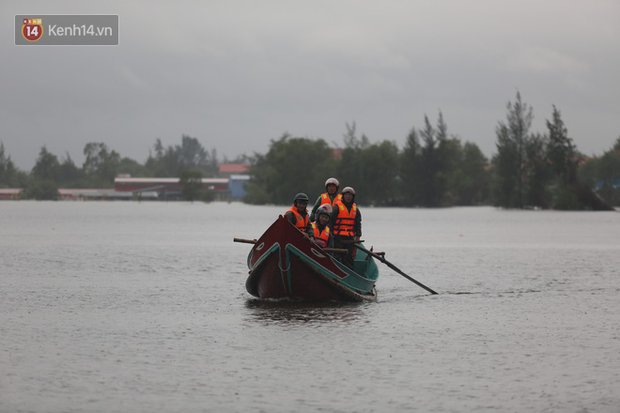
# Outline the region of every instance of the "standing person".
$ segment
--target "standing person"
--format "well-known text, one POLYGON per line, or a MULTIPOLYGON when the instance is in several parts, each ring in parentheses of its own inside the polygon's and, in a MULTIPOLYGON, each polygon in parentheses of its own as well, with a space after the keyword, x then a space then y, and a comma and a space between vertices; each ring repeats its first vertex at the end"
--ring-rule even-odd
POLYGON ((328 226, 333 208, 328 204, 324 204, 319 207, 317 211, 317 217, 316 222, 312 222, 311 224, 314 234, 314 240, 316 244, 323 248, 330 247, 332 243, 331 230, 329 226, 328 226))
POLYGON ((293 206, 285 213, 285 217, 294 225, 307 236, 310 236, 311 230, 307 209, 308 199, 307 195, 304 193, 298 193, 295 197, 293 206))
POLYGON ((316 217, 316 213, 319 207, 326 204, 333 206, 335 201, 342 199, 342 195, 338 194, 339 186, 339 181, 335 178, 331 177, 326 180, 325 184, 326 192, 320 195, 317 199, 312 209, 310 216, 310 221, 315 221, 316 217))
POLYGON ((346 248, 348 253, 338 253, 335 257, 348 267, 353 269, 354 262, 353 253, 355 248, 354 241, 359 241, 362 234, 361 214, 355 202, 355 190, 351 187, 345 187, 342 191, 342 200, 336 201, 333 210, 330 221, 332 232, 334 239, 334 248, 346 248))

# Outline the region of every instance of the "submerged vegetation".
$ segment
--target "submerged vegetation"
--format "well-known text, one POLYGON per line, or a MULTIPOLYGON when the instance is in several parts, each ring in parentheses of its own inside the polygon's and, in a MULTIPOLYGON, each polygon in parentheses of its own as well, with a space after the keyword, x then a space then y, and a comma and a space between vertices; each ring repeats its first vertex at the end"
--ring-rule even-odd
MULTIPOLYGON (((532 132, 533 109, 517 94, 515 100, 507 103, 506 121, 499 121, 496 130, 496 152, 489 161, 475 143, 464 142, 456 135, 450 135, 441 110, 434 125, 425 114, 422 128, 412 127, 401 150, 394 142, 386 140, 371 144, 367 136, 357 134, 356 123, 346 124, 342 148, 333 148, 325 140, 291 136, 287 133, 271 141, 267 154, 242 155, 230 162, 251 164, 250 175, 245 202, 256 204, 289 204, 294 194, 304 190, 311 198, 324 191, 323 184, 327 177, 336 176, 344 186, 352 186, 357 190, 359 204, 379 206, 436 207, 478 205, 493 205, 505 208, 547 208, 569 210, 593 210, 610 209, 609 205, 620 206, 620 136, 613 147, 600 157, 589 158, 580 153, 569 136, 559 111, 554 105, 544 133, 532 132)), ((16 168, 0 141, 0 188, 24 188, 23 197, 34 199, 57 199, 59 188, 111 188, 117 174, 129 174, 135 177, 178 177, 186 183, 185 196, 189 201, 196 198, 196 183, 199 177, 217 177, 219 164, 216 150, 207 151, 196 138, 184 135, 179 145, 164 147, 158 138, 144 165, 121 155, 103 143, 88 143, 84 148, 85 160, 81 168, 75 164, 68 153, 60 160, 43 145, 32 171, 25 172, 16 168)))

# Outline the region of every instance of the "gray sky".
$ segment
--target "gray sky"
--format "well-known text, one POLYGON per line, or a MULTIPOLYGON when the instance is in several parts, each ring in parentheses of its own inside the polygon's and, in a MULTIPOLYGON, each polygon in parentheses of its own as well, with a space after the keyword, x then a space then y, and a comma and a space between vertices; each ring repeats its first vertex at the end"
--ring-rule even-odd
POLYGON ((546 133, 545 120, 550 118, 555 103, 578 149, 588 155, 600 155, 611 147, 620 134, 620 0, 414 0, 402 1, 338 0, 119 1, 45 1, 3 0, 0 6, 0 140, 19 169, 31 169, 43 145, 61 159, 67 152, 80 167, 86 142, 103 142, 122 155, 144 163, 157 137, 165 146, 179 144, 183 133, 197 138, 206 149, 217 149, 219 157, 268 152, 269 142, 287 132, 295 136, 319 138, 342 147, 347 123, 356 122, 358 134, 365 134, 372 143, 390 139, 402 148, 411 127, 422 128, 425 113, 434 125, 440 109, 450 133, 477 144, 488 157, 495 153, 495 126, 506 118, 506 106, 520 91, 523 101, 533 107, 535 118, 532 132, 546 133), (120 46, 14 46, 14 14, 118 14, 120 18, 120 46))

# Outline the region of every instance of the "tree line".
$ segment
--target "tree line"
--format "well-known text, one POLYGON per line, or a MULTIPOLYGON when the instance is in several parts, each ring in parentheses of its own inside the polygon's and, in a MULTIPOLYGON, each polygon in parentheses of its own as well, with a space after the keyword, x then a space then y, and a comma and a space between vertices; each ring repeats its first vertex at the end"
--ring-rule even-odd
POLYGON ((576 210, 600 210, 611 209, 610 205, 620 205, 620 137, 614 147, 600 158, 589 159, 579 152, 569 136, 559 110, 553 106, 551 119, 546 121, 547 133, 535 133, 530 131, 533 118, 533 109, 521 100, 518 92, 515 101, 508 103, 506 120, 498 122, 497 129, 496 154, 489 161, 475 143, 461 141, 457 136, 450 135, 441 110, 435 125, 425 115, 423 128, 412 128, 401 151, 395 143, 386 140, 371 145, 365 135, 358 137, 355 123, 346 125, 347 129, 343 135, 344 149, 337 153, 322 139, 313 140, 285 135, 272 141, 267 154, 258 156, 250 171, 251 177, 246 202, 257 204, 271 203, 288 204, 297 192, 307 192, 310 197, 324 192, 323 183, 327 177, 334 176, 345 186, 353 186, 358 194, 357 201, 361 204, 379 206, 436 207, 480 205, 492 205, 505 208, 546 208, 576 210))
MULTIPOLYGON (((569 135, 559 111, 554 105, 544 133, 532 132, 533 109, 517 93, 515 100, 507 102, 506 119, 496 125, 496 152, 489 161, 475 143, 461 141, 460 137, 448 134, 448 127, 441 110, 434 124, 425 114, 422 128, 413 127, 408 134, 403 149, 388 139, 372 144, 366 135, 358 135, 355 122, 346 125, 342 148, 333 148, 325 140, 291 136, 287 133, 270 142, 268 153, 240 156, 231 162, 251 164, 250 175, 245 202, 253 204, 289 204, 296 193, 305 192, 312 197, 324 191, 323 184, 328 177, 337 177, 343 186, 352 186, 357 190, 359 204, 380 206, 435 207, 478 205, 491 205, 507 208, 604 209, 620 203, 620 136, 612 148, 600 157, 588 158, 579 152, 569 135)), ((61 160, 43 146, 32 170, 27 173, 16 168, 0 141, 0 187, 25 188, 25 197, 37 199, 55 199, 59 188, 111 188, 117 174, 129 174, 135 177, 182 177, 188 186, 188 199, 194 199, 195 191, 190 190, 200 177, 217 177, 219 166, 216 149, 206 150, 196 138, 184 135, 179 144, 166 147, 157 138, 144 164, 120 155, 103 143, 88 143, 84 148, 85 161, 79 168, 67 153, 61 160)))
MULTIPOLYGON (((183 134, 180 144, 164 147, 160 139, 156 139, 145 163, 141 164, 133 159, 126 157, 121 157, 119 153, 109 148, 105 143, 96 142, 86 143, 83 152, 86 161, 79 168, 68 153, 61 159, 51 153, 43 146, 32 170, 28 173, 16 168, 10 157, 5 154, 4 145, 0 141, 0 187, 25 189, 23 197, 37 199, 58 199, 58 188, 113 188, 114 178, 120 174, 128 174, 135 177, 178 177, 187 181, 190 188, 195 186, 196 177, 214 177, 220 171, 215 148, 208 152, 197 139, 183 134)), ((195 198, 195 191, 186 191, 190 200, 195 198)))

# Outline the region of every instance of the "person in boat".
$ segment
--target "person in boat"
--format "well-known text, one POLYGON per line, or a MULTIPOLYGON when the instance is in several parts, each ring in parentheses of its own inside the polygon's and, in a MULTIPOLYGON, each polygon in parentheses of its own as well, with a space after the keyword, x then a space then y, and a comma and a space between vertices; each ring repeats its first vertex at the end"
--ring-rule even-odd
POLYGON ((342 191, 342 199, 335 202, 333 208, 330 220, 330 226, 334 241, 334 248, 342 249, 346 249, 347 253, 336 253, 335 258, 340 260, 344 264, 353 270, 354 258, 353 256, 355 247, 354 241, 359 241, 362 234, 361 214, 355 202, 355 190, 351 187, 345 187, 342 191))
POLYGON ((331 230, 328 224, 330 220, 333 207, 329 204, 322 204, 318 209, 316 213, 317 217, 316 222, 311 223, 314 238, 314 242, 322 248, 331 247, 332 243, 331 230))
POLYGON ((295 197, 293 206, 285 213, 285 217, 297 228, 305 234, 306 236, 311 237, 313 236, 312 227, 311 227, 307 210, 308 200, 308 196, 304 193, 298 193, 295 197))
POLYGON ((341 194, 338 194, 339 186, 339 181, 335 178, 331 177, 326 180, 325 184, 326 192, 321 194, 317 199, 311 211, 310 216, 310 221, 314 222, 317 217, 316 214, 319 207, 326 204, 333 206, 335 201, 342 198, 341 194))

